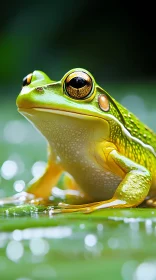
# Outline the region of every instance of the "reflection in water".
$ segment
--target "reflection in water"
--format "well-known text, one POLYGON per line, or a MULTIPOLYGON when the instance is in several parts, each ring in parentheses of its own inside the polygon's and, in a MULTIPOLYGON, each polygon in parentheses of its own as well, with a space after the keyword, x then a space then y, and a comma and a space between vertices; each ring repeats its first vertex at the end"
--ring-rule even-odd
POLYGON ((80 229, 85 229, 85 224, 80 224, 79 228, 80 226, 80 229))
POLYGON ((15 262, 17 261, 23 256, 24 252, 24 248, 21 242, 17 241, 10 241, 7 246, 6 249, 6 254, 9 259, 15 262))
MULTIPOLYGON (((129 260, 125 262, 124 263, 121 270, 121 274, 123 278, 123 280, 134 280, 133 275, 134 277, 134 272, 138 264, 138 261, 134 260, 129 260)), ((147 280, 149 278, 145 279, 147 280)))
POLYGON ((49 249, 49 245, 48 241, 42 238, 34 238, 30 240, 29 246, 32 253, 37 256, 43 256, 48 253, 49 249))
POLYGON ((96 245, 97 241, 97 237, 96 236, 92 234, 88 234, 87 236, 86 234, 84 241, 86 246, 92 247, 96 245))
POLYGON ((63 226, 56 226, 58 227, 36 228, 28 228, 21 230, 15 230, 11 233, 0 233, 0 240, 3 236, 3 240, 4 239, 12 238, 17 241, 24 240, 29 240, 32 238, 43 238, 52 239, 50 238, 58 239, 70 237, 72 235, 72 231, 71 227, 63 226))
POLYGON ((17 229, 13 231, 12 234, 12 239, 16 241, 21 241, 22 239, 22 231, 17 229))
POLYGON ((104 228, 103 224, 98 224, 97 226, 97 230, 100 232, 102 232, 104 228))
MULTIPOLYGON (((154 267, 156 267, 155 261, 151 260, 146 260, 148 256, 147 248, 151 251, 155 253, 156 245, 151 241, 155 240, 154 230, 150 236, 143 231, 148 226, 155 228, 155 222, 151 225, 148 221, 146 225, 142 222, 139 223, 132 220, 128 223, 103 219, 97 220, 92 218, 85 223, 84 224, 79 221, 67 219, 67 224, 71 224, 68 226, 55 226, 34 228, 18 229, 13 230, 13 232, 0 232, 0 247, 6 251, 7 260, 21 264, 28 267, 32 264, 32 269, 22 277, 29 277, 35 279, 40 275, 41 279, 48 279, 51 272, 55 276, 60 274, 59 266, 55 265, 62 259, 68 267, 71 266, 71 260, 75 260, 79 261, 84 260, 89 261, 94 260, 96 264, 101 261, 104 267, 107 266, 107 259, 111 261, 110 269, 112 270, 117 263, 119 258, 121 269, 120 273, 121 277, 114 279, 133 280, 142 280, 146 279, 155 280, 155 271, 154 267), (143 241, 147 245, 144 250, 143 241), (150 270, 149 277, 147 277, 147 271, 150 270), (139 254, 140 253, 137 257, 137 262, 134 254, 139 254), (146 278, 142 277, 146 274, 146 278), (138 258, 143 258, 143 261, 138 258), (39 267, 35 265, 40 264, 39 267), (138 242, 138 238, 141 240, 138 242), (136 242, 139 244, 136 246, 136 242), (44 270, 47 268, 47 272, 44 270), (43 265, 43 270, 41 269, 43 265)), ((62 276, 58 279, 64 279, 62 276)), ((89 265, 88 269, 92 268, 89 265)))
POLYGON ((145 229, 147 234, 150 235, 151 235, 153 231, 152 220, 151 219, 147 219, 145 222, 145 229))
MULTIPOLYGON (((55 269, 53 268, 52 264, 46 265, 48 264, 40 264, 40 266, 37 266, 37 267, 33 269, 32 274, 33 279, 31 280, 36 279, 46 279, 48 280, 51 279, 49 280, 54 279, 60 279, 58 278, 57 277, 57 273, 55 269)), ((24 279, 19 279, 22 280, 26 280, 24 279)))
POLYGON ((108 241, 108 246, 112 249, 118 249, 116 248, 120 247, 119 239, 111 237, 108 241))

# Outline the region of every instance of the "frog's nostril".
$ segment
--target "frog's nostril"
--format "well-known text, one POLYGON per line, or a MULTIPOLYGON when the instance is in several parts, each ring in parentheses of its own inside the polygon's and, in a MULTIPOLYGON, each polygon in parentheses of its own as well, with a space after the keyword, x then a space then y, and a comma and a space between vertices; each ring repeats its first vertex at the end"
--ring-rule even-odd
POLYGON ((37 87, 36 90, 40 92, 44 91, 43 90, 43 87, 37 87))

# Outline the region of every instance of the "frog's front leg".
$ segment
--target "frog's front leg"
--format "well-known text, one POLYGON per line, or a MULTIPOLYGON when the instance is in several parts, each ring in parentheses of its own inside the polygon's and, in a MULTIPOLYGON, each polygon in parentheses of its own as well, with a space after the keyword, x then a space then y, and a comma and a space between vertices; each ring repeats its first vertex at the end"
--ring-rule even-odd
POLYGON ((41 198, 44 200, 48 200, 49 197, 54 186, 56 186, 59 179, 63 171, 62 167, 57 163, 55 161, 49 160, 46 168, 43 175, 39 178, 36 180, 37 179, 32 179, 29 183, 27 190, 27 193, 34 194, 35 197, 37 198, 41 198))
POLYGON ((151 173, 143 166, 136 163, 122 155, 116 150, 108 146, 106 150, 106 147, 98 149, 95 154, 96 160, 101 166, 109 168, 110 171, 122 177, 122 181, 118 186, 112 198, 108 200, 95 203, 91 204, 81 205, 78 207, 72 207, 70 204, 67 208, 69 209, 64 209, 63 212, 71 212, 80 211, 88 213, 99 209, 108 208, 119 208, 134 207, 142 203, 146 197, 149 191, 151 185, 152 179, 151 173))
POLYGON ((59 179, 63 171, 63 169, 60 164, 50 158, 48 161, 47 166, 45 170, 43 175, 37 179, 32 179, 28 185, 26 192, 19 193, 14 195, 11 197, 2 198, 0 201, 0 205, 8 204, 21 204, 25 203, 38 204, 44 204, 48 203, 48 200, 51 194, 53 187, 56 186, 59 179))
POLYGON ((45 204, 58 203, 58 201, 63 201, 67 203, 70 201, 70 203, 80 204, 78 203, 82 202, 83 204, 86 200, 90 201, 88 197, 81 191, 80 191, 79 187, 72 176, 64 170, 60 163, 52 152, 49 146, 48 151, 48 161, 47 166, 42 176, 36 179, 32 179, 29 183, 26 192, 19 193, 12 196, 13 197, 8 197, 0 199, 0 205, 21 204, 27 203, 39 205, 37 204, 45 204), (56 186, 61 185, 60 188, 56 186), (51 198, 53 198, 51 202, 51 198))
POLYGON ((49 163, 43 176, 36 181, 35 182, 31 181, 29 186, 28 187, 27 193, 35 196, 35 201, 31 203, 37 202, 37 204, 41 203, 44 204, 51 203, 51 198, 49 201, 49 198, 53 197, 52 202, 58 203, 58 201, 61 201, 61 203, 72 203, 76 204, 83 203, 86 201, 90 201, 90 197, 89 197, 82 192, 72 176, 70 174, 63 170, 61 166, 57 165, 53 162, 49 163))

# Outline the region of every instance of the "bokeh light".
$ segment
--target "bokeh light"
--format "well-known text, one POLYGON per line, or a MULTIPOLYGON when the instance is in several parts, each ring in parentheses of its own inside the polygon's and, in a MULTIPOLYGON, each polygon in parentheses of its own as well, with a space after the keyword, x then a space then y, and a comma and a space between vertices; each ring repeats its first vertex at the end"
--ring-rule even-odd
POLYGON ((35 162, 32 167, 31 171, 34 178, 38 178, 43 175, 44 172, 46 167, 46 162, 42 161, 37 161, 39 162, 35 162))
POLYGON ((25 186, 25 182, 22 180, 18 180, 14 182, 13 186, 16 192, 20 192, 24 190, 25 186))
POLYGON ((26 137, 28 133, 28 125, 25 121, 19 120, 12 120, 7 123, 6 124, 4 128, 4 137, 7 142, 15 144, 19 144, 26 140, 26 137))
POLYGON ((17 241, 10 241, 7 246, 6 251, 7 257, 11 260, 15 262, 16 262, 23 256, 24 250, 22 243, 21 243, 17 241))
POLYGON ((96 236, 92 234, 88 234, 85 238, 85 240, 84 241, 86 246, 91 247, 95 246, 97 242, 97 237, 96 236))
POLYGON ((18 167, 16 162, 14 161, 9 160, 5 161, 2 165, 1 170, 1 175, 4 179, 9 180, 13 178, 17 173, 18 171, 18 167))
POLYGON ((49 249, 49 244, 45 239, 41 238, 34 238, 36 239, 31 239, 30 242, 29 247, 30 245, 31 252, 36 256, 43 256, 48 253, 49 249))
POLYGON ((136 270, 134 275, 133 280, 155 280, 156 278, 156 261, 146 261, 148 262, 144 262, 139 265, 136 270))

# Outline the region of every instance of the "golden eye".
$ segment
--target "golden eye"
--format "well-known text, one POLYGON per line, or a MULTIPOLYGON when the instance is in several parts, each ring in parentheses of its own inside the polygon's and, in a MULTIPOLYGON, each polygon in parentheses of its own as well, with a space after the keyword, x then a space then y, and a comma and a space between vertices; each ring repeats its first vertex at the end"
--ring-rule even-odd
POLYGON ((32 77, 32 73, 28 74, 25 78, 24 76, 23 83, 22 85, 25 86, 29 85, 31 82, 32 77))
POLYGON ((68 75, 65 81, 65 88, 67 95, 75 99, 85 99, 91 92, 93 85, 91 77, 86 73, 84 72, 78 71, 76 71, 68 75))

